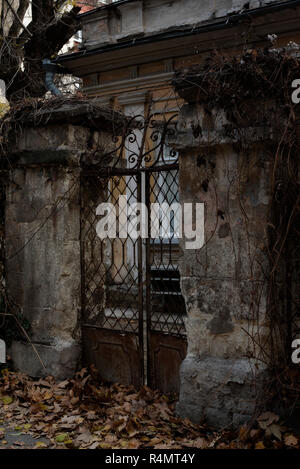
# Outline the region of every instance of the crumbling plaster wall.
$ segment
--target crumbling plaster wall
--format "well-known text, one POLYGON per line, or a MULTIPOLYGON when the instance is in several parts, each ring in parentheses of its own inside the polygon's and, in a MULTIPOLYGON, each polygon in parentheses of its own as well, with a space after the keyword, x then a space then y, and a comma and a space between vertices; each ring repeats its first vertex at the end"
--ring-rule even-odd
POLYGON ((182 292, 185 298, 188 317, 186 323, 188 342, 188 354, 181 367, 181 383, 178 413, 198 422, 205 418, 218 428, 232 424, 236 426, 250 419, 254 413, 260 385, 266 374, 266 366, 258 359, 264 359, 268 349, 269 328, 266 315, 267 285, 265 274, 268 268, 266 252, 267 240, 267 216, 269 208, 269 183, 271 162, 262 140, 254 141, 249 151, 245 152, 224 132, 226 118, 221 111, 208 118, 201 106, 189 104, 182 107, 175 146, 180 153, 180 203, 191 202, 205 203, 205 246, 200 250, 186 250, 185 245, 181 244, 182 255, 179 262, 182 292))

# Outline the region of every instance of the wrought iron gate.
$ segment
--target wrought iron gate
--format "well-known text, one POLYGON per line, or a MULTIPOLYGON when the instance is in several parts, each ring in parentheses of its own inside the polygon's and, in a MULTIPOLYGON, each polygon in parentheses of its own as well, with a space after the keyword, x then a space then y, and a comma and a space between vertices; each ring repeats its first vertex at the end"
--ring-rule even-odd
POLYGON ((115 147, 108 156, 95 152, 92 165, 85 167, 82 173, 82 212, 81 235, 82 277, 82 328, 85 363, 96 365, 102 378, 107 381, 134 385, 138 387, 144 383, 167 392, 179 392, 179 367, 186 354, 186 343, 184 322, 185 306, 181 293, 178 265, 179 246, 176 233, 172 232, 172 220, 168 239, 145 237, 134 238, 130 236, 100 239, 97 235, 96 228, 99 217, 96 212, 99 203, 111 203, 115 208, 118 228, 125 216, 118 204, 120 196, 126 195, 128 205, 142 202, 148 207, 147 222, 150 227, 151 204, 155 203, 172 205, 178 198, 178 155, 167 146, 168 138, 175 132, 174 117, 163 123, 148 116, 146 120, 138 116, 126 122, 126 126, 115 140, 115 147))

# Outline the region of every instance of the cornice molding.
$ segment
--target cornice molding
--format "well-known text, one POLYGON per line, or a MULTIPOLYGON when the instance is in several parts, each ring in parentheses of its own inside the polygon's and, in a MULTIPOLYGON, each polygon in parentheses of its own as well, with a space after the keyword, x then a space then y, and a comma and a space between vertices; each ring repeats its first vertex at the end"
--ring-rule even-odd
MULTIPOLYGON (((173 72, 164 73, 139 77, 128 80, 128 79, 111 82, 83 88, 83 92, 86 93, 92 92, 93 93, 97 92, 106 93, 122 93, 122 91, 127 92, 127 94, 132 91, 127 88, 148 87, 153 85, 170 84, 174 74, 173 72)), ((135 90, 134 93, 145 92, 144 90, 135 90)))
POLYGON ((126 93, 122 95, 118 96, 118 101, 120 105, 139 104, 144 103, 146 100, 147 95, 147 91, 143 90, 144 91, 135 91, 126 93))

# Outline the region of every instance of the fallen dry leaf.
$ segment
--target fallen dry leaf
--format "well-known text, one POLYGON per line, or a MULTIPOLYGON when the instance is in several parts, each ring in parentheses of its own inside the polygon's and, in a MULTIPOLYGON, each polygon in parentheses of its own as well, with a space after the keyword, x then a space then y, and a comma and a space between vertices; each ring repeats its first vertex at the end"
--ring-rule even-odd
POLYGON ((257 442, 255 445, 255 449, 259 450, 264 449, 265 449, 265 446, 263 442, 261 441, 257 442))
POLYGON ((288 446, 294 447, 298 445, 298 439, 293 435, 289 435, 284 438, 285 445, 286 444, 288 446))

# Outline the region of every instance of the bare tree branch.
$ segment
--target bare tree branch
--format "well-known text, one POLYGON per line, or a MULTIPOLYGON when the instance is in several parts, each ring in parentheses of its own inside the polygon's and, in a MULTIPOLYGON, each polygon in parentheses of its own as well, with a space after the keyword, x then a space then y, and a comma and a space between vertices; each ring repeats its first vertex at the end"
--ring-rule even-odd
MULTIPOLYGON (((11 4, 9 0, 4 0, 13 14, 17 23, 18 23, 25 31, 26 29, 30 36, 31 34, 27 29, 20 17, 18 13, 23 13, 23 17, 24 16, 28 7, 29 3, 29 2, 24 1, 20 3, 20 7, 17 13, 11 4)), ((10 29, 10 35, 17 34, 17 28, 14 23, 10 29)))
POLYGON ((75 33, 79 27, 79 22, 77 17, 80 7, 74 7, 69 11, 61 13, 66 0, 35 0, 31 1, 32 11, 32 20, 28 26, 24 26, 24 18, 30 0, 4 0, 11 14, 9 15, 4 10, 3 4, 1 11, 1 30, 3 38, 0 38, 0 77, 6 81, 8 99, 15 101, 29 96, 36 97, 43 96, 45 92, 44 79, 44 74, 42 66, 42 59, 56 56, 61 49, 75 33))
MULTIPOLYGON (((30 31, 28 29, 24 23, 22 19, 24 19, 26 12, 28 9, 30 2, 30 0, 20 0, 19 8, 18 9, 15 16, 15 21, 12 26, 10 30, 10 35, 14 37, 18 37, 21 31, 22 30, 27 31, 28 34, 31 35, 30 31)), ((7 3, 8 0, 6 0, 7 3)))

